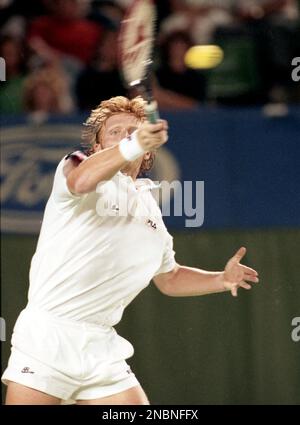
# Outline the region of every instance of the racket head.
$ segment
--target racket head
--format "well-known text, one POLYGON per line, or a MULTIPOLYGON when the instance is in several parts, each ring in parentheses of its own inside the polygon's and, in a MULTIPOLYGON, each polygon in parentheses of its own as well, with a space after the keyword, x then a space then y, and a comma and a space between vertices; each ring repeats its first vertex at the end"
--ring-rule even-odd
POLYGON ((129 89, 133 87, 141 85, 148 91, 150 86, 149 80, 151 71, 156 18, 156 9, 152 0, 134 0, 126 12, 120 28, 118 44, 118 53, 119 65, 124 82, 129 89))

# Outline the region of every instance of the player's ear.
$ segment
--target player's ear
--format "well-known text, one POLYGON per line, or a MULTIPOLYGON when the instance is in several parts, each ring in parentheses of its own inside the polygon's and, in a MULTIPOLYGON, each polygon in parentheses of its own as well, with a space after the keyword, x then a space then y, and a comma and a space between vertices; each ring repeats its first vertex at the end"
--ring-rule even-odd
POLYGON ((101 142, 98 140, 94 143, 94 152, 96 152, 103 149, 102 146, 101 142))
POLYGON ((151 152, 146 152, 143 157, 144 160, 149 160, 151 155, 151 152))
POLYGON ((94 150, 95 152, 103 149, 103 147, 101 141, 101 131, 98 131, 97 136, 96 134, 96 139, 94 143, 94 150))
POLYGON ((94 153, 98 151, 99 149, 99 143, 97 142, 96 141, 93 145, 92 153, 93 152, 94 153))

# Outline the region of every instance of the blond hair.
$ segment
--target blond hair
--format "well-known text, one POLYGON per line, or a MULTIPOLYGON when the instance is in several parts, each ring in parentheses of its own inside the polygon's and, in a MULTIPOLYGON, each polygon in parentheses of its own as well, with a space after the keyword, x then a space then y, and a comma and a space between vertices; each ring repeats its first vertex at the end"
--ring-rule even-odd
POLYGON ((35 71, 26 78, 24 86, 23 102, 26 110, 29 111, 35 111, 36 107, 35 102, 35 93, 37 88, 42 85, 46 86, 50 91, 52 95, 52 99, 49 112, 56 113, 70 113, 73 107, 71 97, 69 91, 69 83, 66 75, 60 67, 52 66, 48 66, 35 71))
MULTIPOLYGON (((84 124, 85 128, 82 133, 83 145, 88 156, 94 153, 95 144, 98 142, 98 135, 101 137, 107 119, 116 114, 124 113, 133 114, 139 121, 146 121, 145 108, 145 102, 140 95, 130 100, 131 99, 121 96, 116 96, 108 100, 102 101, 96 109, 93 109, 90 115, 84 124)), ((140 172, 144 172, 148 171, 152 168, 155 156, 155 152, 151 152, 150 158, 148 160, 144 160, 141 165, 140 172)))

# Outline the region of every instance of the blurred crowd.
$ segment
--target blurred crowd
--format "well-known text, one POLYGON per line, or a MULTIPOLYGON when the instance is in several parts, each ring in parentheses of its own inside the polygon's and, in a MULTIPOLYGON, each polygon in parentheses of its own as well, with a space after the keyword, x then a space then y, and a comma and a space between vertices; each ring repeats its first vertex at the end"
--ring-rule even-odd
MULTIPOLYGON (((158 47, 155 51, 155 71, 153 81, 153 89, 161 108, 170 109, 193 108, 199 104, 242 105, 257 105, 280 102, 295 103, 300 101, 299 84, 292 81, 292 59, 300 55, 299 0, 156 0, 158 13, 157 36, 158 47), (218 44, 223 50, 225 55, 222 64, 212 70, 194 70, 186 68, 184 56, 189 47, 196 44, 218 44)), ((0 56, 6 60, 6 81, 0 83, 0 112, 6 114, 17 114, 26 112, 39 119, 49 114, 65 114, 93 109, 102 100, 117 95, 127 95, 118 68, 117 51, 118 33, 122 17, 131 0, 0 0, 0 56)))

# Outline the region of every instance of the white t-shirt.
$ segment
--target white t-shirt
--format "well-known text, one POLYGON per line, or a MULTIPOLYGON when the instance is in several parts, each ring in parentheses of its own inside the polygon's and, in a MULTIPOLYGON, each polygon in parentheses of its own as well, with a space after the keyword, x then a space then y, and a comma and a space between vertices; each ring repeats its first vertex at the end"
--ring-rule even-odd
POLYGON ((63 173, 65 158, 59 163, 55 174, 53 188, 46 207, 36 251, 32 259, 30 271, 29 306, 48 311, 61 317, 98 324, 114 325, 120 321, 125 307, 135 298, 138 293, 148 285, 154 275, 171 271, 175 266, 173 241, 164 224, 160 210, 151 192, 154 183, 148 179, 137 179, 135 183, 131 178, 119 172, 108 182, 98 184, 96 191, 80 196, 71 194, 67 186, 66 179, 63 173), (129 214, 126 213, 126 203, 129 207, 129 214))

